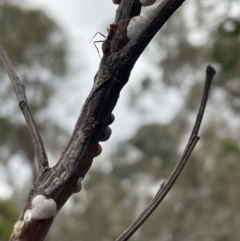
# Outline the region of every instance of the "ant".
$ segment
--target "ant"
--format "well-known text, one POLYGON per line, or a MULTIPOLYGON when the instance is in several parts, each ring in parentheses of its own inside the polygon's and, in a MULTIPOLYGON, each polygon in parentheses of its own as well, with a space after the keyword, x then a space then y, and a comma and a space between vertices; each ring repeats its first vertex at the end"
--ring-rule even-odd
POLYGON ((102 46, 102 51, 104 55, 108 54, 110 50, 111 46, 111 40, 116 39, 120 39, 123 37, 115 38, 114 37, 115 33, 116 34, 118 28, 118 24, 121 22, 123 22, 128 20, 130 19, 126 19, 121 21, 120 21, 117 23, 112 23, 110 24, 108 29, 107 30, 108 34, 107 37, 100 32, 98 32, 95 34, 90 42, 95 38, 97 34, 99 34, 105 38, 106 38, 105 40, 101 40, 95 41, 93 42, 97 50, 100 57, 101 59, 100 53, 97 47, 96 43, 103 43, 102 46))

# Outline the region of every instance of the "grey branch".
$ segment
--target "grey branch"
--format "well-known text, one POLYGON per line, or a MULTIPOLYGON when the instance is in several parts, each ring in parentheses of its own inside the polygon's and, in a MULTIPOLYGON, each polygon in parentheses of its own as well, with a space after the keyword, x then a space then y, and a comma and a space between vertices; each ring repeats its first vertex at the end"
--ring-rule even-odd
POLYGON ((188 143, 183 154, 180 159, 177 163, 173 171, 169 177, 168 180, 161 184, 159 189, 154 198, 150 202, 145 209, 135 221, 131 224, 129 228, 120 235, 115 241, 125 241, 129 239, 141 226, 148 218, 154 211, 159 205, 170 190, 178 178, 189 158, 193 150, 199 139, 198 134, 202 119, 205 109, 210 89, 213 78, 215 74, 215 70, 210 66, 208 66, 206 72, 206 77, 205 86, 203 94, 202 99, 198 113, 194 127, 188 143))
POLYGON ((207 66, 206 73, 206 77, 204 90, 200 106, 196 121, 190 137, 190 140, 193 136, 198 135, 199 130, 203 116, 204 112, 207 102, 211 85, 213 80, 213 78, 216 72, 214 68, 210 66, 207 66))
POLYGON ((8 56, 1 43, 0 44, 0 58, 8 74, 11 81, 19 103, 19 106, 25 118, 30 134, 32 140, 36 155, 38 163, 39 172, 42 173, 47 167, 48 169, 48 160, 44 147, 40 134, 38 130, 32 114, 29 107, 27 99, 24 85, 21 83, 18 77, 8 56))

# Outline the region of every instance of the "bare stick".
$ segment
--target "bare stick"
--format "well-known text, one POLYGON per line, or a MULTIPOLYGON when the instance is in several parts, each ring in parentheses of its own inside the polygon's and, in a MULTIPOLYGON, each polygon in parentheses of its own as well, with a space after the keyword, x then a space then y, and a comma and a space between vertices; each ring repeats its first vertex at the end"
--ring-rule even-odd
POLYGON ((130 226, 130 227, 117 238, 116 241, 125 241, 129 239, 141 226, 153 212, 158 206, 167 194, 171 188, 174 184, 184 167, 189 158, 189 157, 193 150, 196 144, 200 138, 198 136, 194 136, 190 141, 185 150, 185 151, 179 161, 174 170, 167 181, 161 184, 159 189, 157 193, 153 199, 150 202, 142 213, 130 226))
POLYGON ((31 137, 33 143, 37 158, 39 171, 41 173, 47 168, 49 167, 48 163, 48 159, 46 154, 42 140, 31 112, 28 103, 27 99, 24 85, 21 83, 16 73, 13 68, 12 64, 8 56, 1 43, 0 44, 0 58, 10 78, 19 103, 19 106, 25 118, 31 137))
POLYGON ((148 218, 159 205, 170 190, 176 181, 182 171, 190 156, 195 146, 200 138, 197 136, 201 123, 202 118, 204 113, 208 97, 211 85, 215 71, 211 66, 208 66, 206 72, 206 77, 205 86, 200 106, 196 120, 191 136, 183 154, 169 177, 167 181, 161 184, 159 189, 155 196, 150 202, 145 209, 135 221, 130 225, 128 229, 121 234, 115 241, 125 241, 129 239, 141 226, 148 218))
POLYGON ((194 135, 198 135, 199 130, 203 116, 207 101, 209 94, 209 93, 213 78, 216 72, 214 68, 209 65, 206 70, 206 77, 204 90, 200 106, 196 121, 191 135, 190 138, 191 139, 194 135))

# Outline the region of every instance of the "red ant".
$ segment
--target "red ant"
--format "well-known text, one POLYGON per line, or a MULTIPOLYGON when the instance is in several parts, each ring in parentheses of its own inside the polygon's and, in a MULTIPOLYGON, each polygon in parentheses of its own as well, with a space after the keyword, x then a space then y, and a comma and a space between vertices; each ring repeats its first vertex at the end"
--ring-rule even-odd
POLYGON ((121 39, 121 37, 119 38, 114 38, 115 33, 116 34, 118 26, 119 23, 121 22, 129 20, 130 19, 127 19, 123 20, 118 22, 118 23, 114 23, 110 24, 108 29, 107 30, 108 34, 107 37, 101 33, 99 32, 98 32, 95 34, 90 42, 95 38, 97 34, 99 34, 105 38, 107 39, 105 40, 94 41, 95 48, 97 49, 99 55, 100 57, 100 53, 97 47, 96 43, 103 43, 102 46, 102 51, 104 55, 108 54, 110 50, 111 46, 110 42, 111 42, 112 39, 121 39))

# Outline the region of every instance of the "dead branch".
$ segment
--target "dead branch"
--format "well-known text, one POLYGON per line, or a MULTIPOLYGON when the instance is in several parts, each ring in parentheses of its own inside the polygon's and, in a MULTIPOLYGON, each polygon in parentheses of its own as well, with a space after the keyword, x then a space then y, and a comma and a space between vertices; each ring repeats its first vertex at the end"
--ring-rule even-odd
POLYGON ((41 137, 34 119, 28 104, 24 85, 21 83, 16 73, 8 56, 1 43, 0 44, 0 58, 8 74, 11 81, 19 103, 19 106, 25 118, 27 125, 32 141, 35 151, 37 159, 39 171, 40 173, 44 172, 45 169, 49 167, 48 163, 48 159, 45 150, 41 137))
POLYGON ((159 189, 154 198, 150 202, 145 209, 135 221, 130 225, 128 229, 121 234, 115 241, 125 241, 129 239, 142 225, 159 205, 170 190, 178 178, 183 169, 187 162, 193 150, 199 139, 198 134, 202 119, 205 109, 210 89, 213 78, 215 74, 214 68, 208 65, 206 72, 206 77, 205 86, 203 94, 202 99, 198 113, 194 127, 188 143, 183 154, 180 159, 177 163, 173 171, 169 177, 168 180, 161 184, 159 189))

